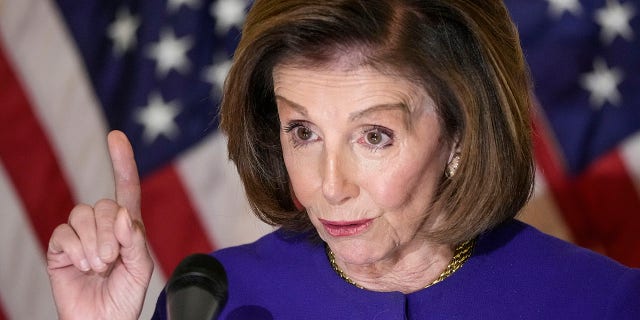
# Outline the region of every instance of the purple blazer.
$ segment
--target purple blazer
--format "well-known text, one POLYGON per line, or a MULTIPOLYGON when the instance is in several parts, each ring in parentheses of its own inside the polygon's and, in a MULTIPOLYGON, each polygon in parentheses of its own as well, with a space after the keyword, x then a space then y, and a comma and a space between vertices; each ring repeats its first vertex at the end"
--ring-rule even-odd
MULTIPOLYGON (((511 220, 479 237, 471 257, 462 267, 445 280, 426 289, 409 294, 397 292, 374 292, 357 288, 341 279, 330 266, 323 244, 312 244, 304 234, 291 235, 279 230, 265 236, 254 243, 220 250, 212 254, 224 264, 229 280, 229 293, 228 300, 219 318, 228 320, 243 319, 383 319, 387 320, 422 319, 640 319, 640 269, 628 268, 608 258, 544 234, 518 220, 511 220)), ((166 319, 165 297, 163 292, 159 297, 153 319, 166 319)))

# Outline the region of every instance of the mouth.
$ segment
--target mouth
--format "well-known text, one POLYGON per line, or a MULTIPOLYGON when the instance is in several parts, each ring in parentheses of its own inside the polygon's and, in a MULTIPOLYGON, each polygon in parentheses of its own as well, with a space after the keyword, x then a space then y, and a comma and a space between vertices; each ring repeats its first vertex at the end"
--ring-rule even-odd
POLYGON ((365 232, 369 227, 372 223, 373 219, 366 219, 354 221, 332 221, 320 219, 319 220, 329 235, 336 237, 341 237, 352 236, 360 234, 365 232))

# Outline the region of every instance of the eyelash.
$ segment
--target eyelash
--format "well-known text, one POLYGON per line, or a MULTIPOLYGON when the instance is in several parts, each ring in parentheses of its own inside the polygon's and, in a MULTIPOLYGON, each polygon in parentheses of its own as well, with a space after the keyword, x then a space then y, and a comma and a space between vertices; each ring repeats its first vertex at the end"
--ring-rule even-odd
POLYGON ((297 136, 295 131, 300 128, 305 128, 311 132, 313 133, 313 132, 304 122, 300 121, 292 121, 282 128, 283 131, 288 135, 290 140, 295 148, 303 147, 310 143, 299 139, 297 136))
MULTIPOLYGON (((375 125, 365 127, 361 132, 361 136, 356 141, 365 147, 375 152, 381 149, 384 149, 393 145, 394 137, 393 131, 385 127, 375 125), (378 145, 369 144, 366 140, 366 135, 372 132, 376 132, 387 137, 388 138, 388 142, 378 145)), ((300 128, 305 128, 315 135, 315 133, 307 126, 305 122, 299 121, 293 121, 282 127, 282 129, 288 136, 295 149, 296 148, 305 146, 314 141, 305 141, 298 138, 295 131, 300 128)))
POLYGON ((289 133, 294 129, 298 127, 302 126, 304 125, 300 122, 291 122, 286 125, 282 127, 282 129, 285 133, 289 133))

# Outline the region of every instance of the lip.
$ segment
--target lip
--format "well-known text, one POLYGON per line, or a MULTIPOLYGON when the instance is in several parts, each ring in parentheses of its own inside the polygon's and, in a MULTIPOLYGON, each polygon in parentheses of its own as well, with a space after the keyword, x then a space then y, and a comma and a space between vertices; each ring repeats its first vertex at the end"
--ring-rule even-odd
POLYGON ((366 219, 351 221, 332 221, 320 219, 319 220, 329 235, 336 237, 342 237, 353 236, 361 234, 365 232, 371 226, 373 219, 366 219))

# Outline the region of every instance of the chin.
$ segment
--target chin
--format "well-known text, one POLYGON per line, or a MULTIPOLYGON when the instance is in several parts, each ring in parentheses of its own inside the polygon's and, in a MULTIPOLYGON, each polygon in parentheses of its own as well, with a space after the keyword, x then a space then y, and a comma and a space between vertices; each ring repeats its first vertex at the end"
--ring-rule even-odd
POLYGON ((373 246, 370 241, 362 239, 340 239, 340 241, 334 241, 328 242, 329 245, 337 259, 344 261, 346 263, 358 265, 365 265, 373 263, 379 260, 384 256, 383 252, 383 244, 373 246))

